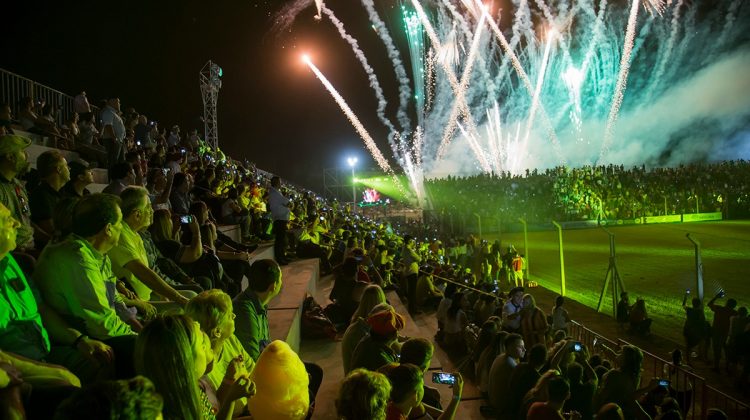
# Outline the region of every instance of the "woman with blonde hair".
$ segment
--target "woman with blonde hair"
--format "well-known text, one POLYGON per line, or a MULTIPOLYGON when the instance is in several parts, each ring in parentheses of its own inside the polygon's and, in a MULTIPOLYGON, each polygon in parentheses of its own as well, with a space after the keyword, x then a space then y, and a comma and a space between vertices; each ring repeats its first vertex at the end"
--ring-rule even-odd
POLYGON ((137 373, 150 379, 164 399, 163 415, 165 419, 195 420, 210 419, 231 419, 234 406, 233 401, 242 397, 246 397, 254 393, 254 386, 247 376, 235 378, 223 378, 232 384, 220 404, 215 397, 215 392, 209 383, 203 382, 199 379, 205 375, 213 361, 214 357, 209 338, 191 318, 185 315, 166 315, 158 317, 145 326, 137 338, 134 357, 137 373))
POLYGON ((521 331, 526 347, 529 348, 538 343, 543 343, 546 347, 546 337, 549 327, 545 314, 541 309, 537 307, 533 295, 526 293, 523 297, 523 306, 521 318, 521 331))
POLYGON ((370 328, 366 321, 367 318, 373 309, 386 301, 383 290, 378 285, 369 285, 364 290, 358 307, 352 317, 351 322, 343 336, 342 341, 342 356, 344 372, 346 375, 351 370, 351 359, 358 342, 369 333, 370 328))
MULTIPOLYGON (((220 399, 224 397, 227 391, 227 384, 222 382, 225 376, 229 371, 231 378, 252 373, 255 363, 251 356, 246 352, 238 339, 234 334, 235 327, 234 323, 235 315, 233 311, 231 298, 223 291, 216 289, 201 292, 190 300, 185 308, 185 313, 198 323, 201 329, 209 338, 214 358, 211 371, 206 374, 206 378, 217 391, 217 395, 220 399)), ((241 412, 248 401, 243 398, 236 401, 235 408, 241 412)))

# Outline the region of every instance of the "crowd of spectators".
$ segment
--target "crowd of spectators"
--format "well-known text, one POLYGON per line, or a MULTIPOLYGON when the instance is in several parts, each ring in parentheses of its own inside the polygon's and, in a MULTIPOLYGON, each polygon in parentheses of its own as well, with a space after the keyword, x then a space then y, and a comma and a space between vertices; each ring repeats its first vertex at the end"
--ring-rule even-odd
MULTIPOLYGON (((456 418, 466 380, 475 382, 488 402, 483 413, 500 418, 590 418, 681 418, 692 409, 685 392, 650 378, 640 381, 641 351, 633 346, 588 348, 568 335, 569 316, 561 297, 547 313, 524 288, 524 255, 476 237, 447 240, 435 226, 381 223, 356 214, 350 206, 330 202, 255 169, 249 162, 237 162, 206 146, 194 133, 183 138, 177 125, 168 132, 131 109, 121 112, 119 98, 110 97, 95 119, 83 92, 66 127, 45 128, 31 100, 17 121, 8 113, 0 142, 0 408, 9 418, 81 418, 82 412, 145 419, 227 419, 235 417, 298 419, 311 418, 324 372, 316 364, 303 361, 285 342, 270 340, 268 303, 283 291, 282 267, 299 258, 319 258, 322 275, 332 274, 334 283, 326 313, 342 335, 342 364, 345 377, 335 398, 340 419, 456 418), (402 336, 407 317, 386 301, 384 290, 395 289, 407 303, 409 315, 434 317, 439 329, 434 341, 459 362, 460 371, 438 376, 452 387, 451 401, 441 401, 439 390, 423 383, 435 350, 432 340, 402 336), (57 139, 55 145, 96 161, 67 160, 58 149, 42 152, 31 172, 26 151, 31 142, 24 131, 57 139), (101 193, 90 193, 94 166, 108 169, 110 182, 101 193), (274 241, 274 259, 250 260, 260 241, 274 241), (239 241, 222 232, 223 224, 239 228, 239 241)), ((432 181, 435 191, 473 182, 487 196, 465 203, 486 208, 494 203, 509 214, 523 208, 544 219, 549 211, 581 212, 594 193, 572 199, 548 211, 548 192, 603 180, 649 194, 635 179, 647 179, 651 173, 610 168, 558 170, 518 177, 432 181), (495 198, 498 184, 512 199, 495 198)), ((735 348, 744 352, 748 330, 730 322, 727 331, 742 330, 735 348)), ((745 163, 732 163, 725 171, 747 170, 745 163)), ((726 342, 729 333, 711 337, 726 342)))
POLYGON ((671 168, 648 169, 644 166, 627 169, 622 166, 586 166, 578 168, 558 167, 542 171, 526 171, 524 175, 500 174, 441 178, 426 181, 426 188, 437 214, 470 217, 475 213, 484 217, 498 218, 504 222, 514 222, 521 217, 532 223, 547 223, 551 220, 566 221, 607 219, 611 220, 702 212, 722 212, 726 218, 750 214, 750 188, 744 180, 750 177, 750 163, 740 160, 708 164, 692 164, 671 168))

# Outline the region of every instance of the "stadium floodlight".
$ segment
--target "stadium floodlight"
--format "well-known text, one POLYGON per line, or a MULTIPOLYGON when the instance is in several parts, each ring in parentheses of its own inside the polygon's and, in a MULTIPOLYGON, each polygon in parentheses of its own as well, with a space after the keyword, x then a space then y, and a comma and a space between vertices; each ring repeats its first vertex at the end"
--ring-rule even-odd
POLYGON ((350 157, 346 160, 351 169, 352 175, 352 202, 356 204, 356 189, 355 184, 356 180, 354 170, 354 168, 358 160, 357 157, 350 157))
POLYGON ((209 60, 203 67, 200 72, 200 85, 204 109, 204 141, 215 151, 218 146, 218 124, 217 109, 218 93, 222 86, 223 69, 215 63, 209 60))

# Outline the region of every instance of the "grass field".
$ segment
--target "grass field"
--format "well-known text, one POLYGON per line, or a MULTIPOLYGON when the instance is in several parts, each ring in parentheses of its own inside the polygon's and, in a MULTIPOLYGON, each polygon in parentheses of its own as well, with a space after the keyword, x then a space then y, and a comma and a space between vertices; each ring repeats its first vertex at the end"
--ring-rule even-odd
MULTIPOLYGON (((740 306, 750 306, 750 221, 723 221, 674 224, 644 225, 613 227, 609 230, 615 234, 618 270, 633 303, 637 297, 645 298, 650 317, 654 319, 652 332, 681 343, 684 312, 681 308, 682 298, 687 287, 696 293, 695 276, 694 249, 686 234, 701 242, 706 301, 723 287, 728 296, 737 299, 740 306)), ((607 234, 601 229, 563 230, 567 296, 590 307, 596 307, 609 263, 609 244, 607 234)), ((528 233, 529 248, 528 252, 530 273, 542 286, 560 293, 560 276, 557 231, 528 233)), ((519 251, 523 253, 523 235, 519 233, 502 234, 503 247, 513 243, 519 251)), ((604 300, 603 312, 612 314, 612 299, 609 293, 604 300)), ((712 319, 708 310, 707 319, 712 319)))

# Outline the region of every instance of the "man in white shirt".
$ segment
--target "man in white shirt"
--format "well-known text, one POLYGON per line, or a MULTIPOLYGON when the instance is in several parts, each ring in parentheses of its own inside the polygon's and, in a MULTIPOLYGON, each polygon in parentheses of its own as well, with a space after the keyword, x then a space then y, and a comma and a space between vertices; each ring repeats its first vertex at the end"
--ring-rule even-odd
POLYGON ((124 123, 120 115, 120 99, 116 97, 112 97, 107 100, 107 104, 102 110, 100 114, 100 118, 102 122, 102 130, 101 139, 107 151, 109 169, 112 168, 115 164, 124 160, 123 140, 126 134, 124 123))
POLYGON ((273 230, 275 238, 274 250, 276 262, 280 265, 284 265, 288 264, 285 252, 286 252, 287 227, 290 215, 290 200, 280 192, 281 182, 279 177, 274 176, 271 180, 271 188, 269 192, 268 203, 268 207, 273 219, 273 230))
POLYGON ((510 298, 503 307, 502 314, 502 323, 503 329, 509 332, 520 332, 521 316, 521 310, 523 307, 523 301, 524 287, 516 287, 509 292, 510 298))

